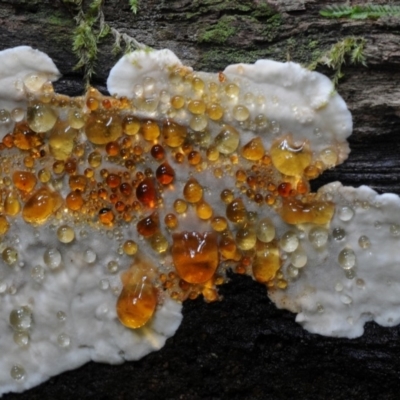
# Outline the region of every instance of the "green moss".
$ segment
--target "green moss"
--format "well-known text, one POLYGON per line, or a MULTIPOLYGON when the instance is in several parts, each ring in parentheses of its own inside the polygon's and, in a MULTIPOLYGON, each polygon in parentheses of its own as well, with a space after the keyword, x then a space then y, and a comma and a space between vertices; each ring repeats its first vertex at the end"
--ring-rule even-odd
POLYGON ((66 17, 66 15, 59 13, 54 13, 49 16, 45 14, 44 18, 48 24, 60 26, 73 26, 74 24, 72 20, 66 17))
POLYGON ((224 15, 218 20, 217 24, 211 26, 207 28, 200 33, 198 37, 198 43, 213 43, 222 44, 226 42, 226 40, 233 36, 236 32, 236 28, 234 26, 235 21, 236 23, 236 18, 232 16, 228 16, 224 15))
POLYGON ((261 32, 261 35, 265 37, 270 42, 274 40, 278 34, 282 23, 282 16, 279 14, 274 14, 267 19, 261 32))

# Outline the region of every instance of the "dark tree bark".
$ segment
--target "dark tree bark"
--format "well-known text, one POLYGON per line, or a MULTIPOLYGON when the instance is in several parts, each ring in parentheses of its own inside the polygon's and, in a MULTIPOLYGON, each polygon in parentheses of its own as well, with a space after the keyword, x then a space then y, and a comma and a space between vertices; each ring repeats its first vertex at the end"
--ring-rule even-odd
MULTIPOLYGON (((364 336, 354 340, 326 338, 308 333, 295 323, 293 314, 276 308, 267 298, 265 288, 246 277, 232 276, 232 281, 221 288, 223 302, 207 304, 200 299, 184 303, 184 320, 177 333, 162 350, 139 361, 113 366, 90 363, 79 369, 51 379, 42 385, 22 394, 8 394, 4 399, 126 399, 312 399, 385 399, 398 398, 400 385, 400 328, 383 328, 373 323, 367 324, 364 336)), ((347 35, 365 38, 367 67, 347 65, 343 69, 345 76, 337 87, 354 115, 354 132, 349 141, 353 152, 344 164, 326 173, 314 183, 314 188, 334 180, 355 186, 366 184, 381 192, 400 193, 400 18, 384 18, 377 20, 326 19, 319 15, 319 10, 331 2, 311 0, 277 0, 268 4, 263 0, 141 0, 136 17, 130 12, 127 0, 105 0, 105 18, 110 25, 154 48, 170 48, 185 62, 197 69, 219 71, 230 63, 253 62, 260 58, 289 59, 306 64, 347 35)), ((72 70, 77 60, 71 50, 71 38, 74 25, 71 12, 60 0, 0 0, 0 45, 2 49, 24 44, 40 49, 51 56, 64 76, 56 85, 57 91, 72 95, 82 94, 82 73, 72 70)), ((113 40, 108 37, 101 46, 94 85, 104 92, 106 75, 116 60, 111 54, 113 40)))

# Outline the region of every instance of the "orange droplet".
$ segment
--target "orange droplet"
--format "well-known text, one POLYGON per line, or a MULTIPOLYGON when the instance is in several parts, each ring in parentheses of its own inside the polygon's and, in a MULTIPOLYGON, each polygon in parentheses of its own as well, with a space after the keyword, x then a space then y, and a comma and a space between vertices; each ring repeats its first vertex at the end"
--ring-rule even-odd
POLYGON ((172 257, 176 270, 181 278, 190 283, 203 283, 209 280, 214 274, 218 265, 219 260, 218 255, 217 237, 215 233, 207 232, 203 234, 196 232, 185 232, 173 234, 173 244, 171 249, 172 257))
POLYGON ((37 191, 28 199, 23 208, 22 213, 23 218, 27 223, 34 224, 43 224, 61 205, 61 199, 58 193, 52 192, 45 187, 43 187, 37 191))
POLYGON ((32 172, 26 171, 15 171, 12 177, 14 185, 20 190, 24 192, 29 193, 33 190, 37 182, 37 178, 36 177, 32 172))
POLYGON ((150 216, 144 218, 137 223, 137 230, 139 234, 145 237, 150 237, 154 235, 159 229, 159 216, 157 212, 153 212, 150 216))
POLYGON ((173 169, 168 162, 164 162, 157 168, 156 173, 156 177, 159 183, 164 184, 162 185, 167 185, 173 182, 175 175, 175 173, 173 169))
POLYGON ((140 203, 147 207, 154 208, 156 204, 157 200, 157 196, 155 187, 154 182, 152 178, 145 178, 142 182, 141 181, 136 189, 136 196, 140 203))
POLYGON ((129 276, 124 278, 124 285, 120 295, 117 301, 116 309, 119 320, 124 325, 129 328, 136 329, 141 327, 149 321, 153 315, 157 305, 157 291, 151 282, 149 277, 139 270, 135 270, 131 272, 128 272, 129 276))

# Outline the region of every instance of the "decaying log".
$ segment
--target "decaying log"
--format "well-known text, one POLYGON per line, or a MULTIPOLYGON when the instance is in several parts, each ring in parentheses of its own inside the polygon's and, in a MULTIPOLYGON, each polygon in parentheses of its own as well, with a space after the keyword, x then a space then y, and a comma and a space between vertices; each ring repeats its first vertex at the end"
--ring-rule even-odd
MULTIPOLYGON (((3 399, 126 399, 309 399, 346 399, 350 398, 377 399, 397 398, 400 384, 400 327, 386 329, 373 323, 367 324, 364 336, 354 340, 326 338, 308 333, 295 323, 291 313, 277 309, 267 298, 264 287, 246 277, 232 276, 232 281, 222 287, 223 302, 208 304, 199 299, 184 304, 184 322, 178 332, 161 351, 151 354, 140 361, 113 366, 90 363, 76 371, 65 373, 26 393, 5 395, 3 399)), ((312 0, 275 0, 268 3, 264 0, 141 0, 137 16, 131 14, 127 0, 106 0, 104 10, 107 22, 113 27, 154 48, 170 48, 186 63, 197 69, 219 71, 232 62, 253 62, 259 58, 290 59, 306 65, 323 53, 333 44, 347 36, 363 37, 366 41, 365 53, 367 66, 345 65, 343 71, 345 75, 337 87, 354 115, 354 133, 350 140, 352 153, 344 164, 326 173, 314 183, 314 187, 336 180, 355 187, 365 183, 380 192, 400 192, 400 18, 390 17, 373 20, 326 19, 319 15, 319 10, 332 2, 312 0)), ((0 49, 26 44, 44 51, 52 58, 64 76, 56 85, 57 91, 76 96, 83 92, 82 73, 73 69, 76 59, 71 50, 72 32, 75 26, 70 9, 60 0, 0 0, 0 49)), ((105 92, 105 78, 116 59, 112 54, 113 39, 109 37, 101 43, 94 86, 105 92)), ((320 70, 328 74, 333 73, 325 67, 320 70)))

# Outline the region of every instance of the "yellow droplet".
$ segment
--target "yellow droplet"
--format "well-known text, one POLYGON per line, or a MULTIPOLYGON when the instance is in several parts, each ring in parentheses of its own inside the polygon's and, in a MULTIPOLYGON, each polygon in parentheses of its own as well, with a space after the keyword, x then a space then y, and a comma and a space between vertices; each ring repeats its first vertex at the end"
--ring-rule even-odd
POLYGON ((305 168, 310 165, 312 157, 307 145, 304 143, 300 146, 296 147, 292 146, 288 139, 280 140, 273 143, 270 152, 272 162, 279 172, 289 176, 301 176, 303 173, 305 168))

